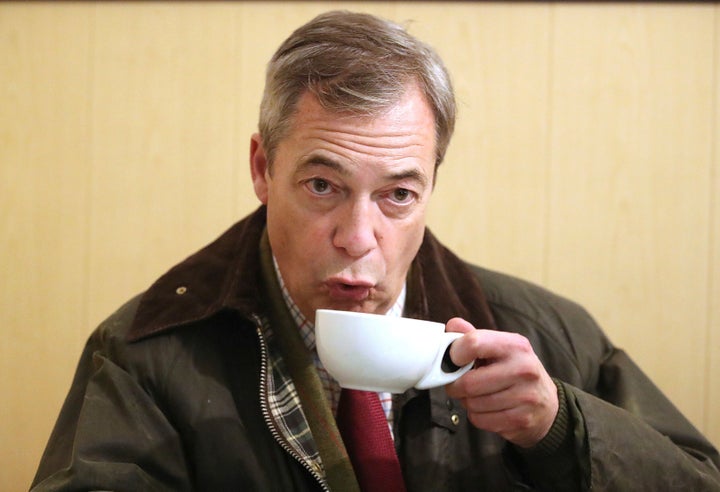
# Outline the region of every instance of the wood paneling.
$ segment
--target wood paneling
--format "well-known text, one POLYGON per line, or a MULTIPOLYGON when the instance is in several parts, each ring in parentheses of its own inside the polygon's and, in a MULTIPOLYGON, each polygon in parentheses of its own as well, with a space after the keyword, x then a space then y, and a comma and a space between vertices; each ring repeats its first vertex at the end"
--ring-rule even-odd
POLYGON ((5 465, 0 468, 0 488, 11 490, 27 489, 27 482, 52 427, 54 418, 67 391, 87 329, 85 315, 87 288, 88 176, 91 170, 87 146, 89 138, 88 99, 90 73, 87 64, 91 49, 89 36, 90 16, 86 8, 10 4, 0 6, 0 331, 0 394, 0 459, 5 465))
POLYGON ((443 164, 439 169, 437 186, 430 210, 429 225, 439 237, 446 239, 469 260, 514 273, 541 283, 545 255, 548 155, 549 74, 552 30, 550 6, 544 5, 509 5, 459 4, 443 8, 440 13, 431 3, 422 7, 409 7, 397 17, 417 19, 412 31, 436 46, 452 73, 459 104, 459 116, 456 134, 443 164), (439 30, 435 25, 439 23, 453 28, 439 30))
POLYGON ((552 168, 547 284, 587 305, 617 344, 626 348, 641 366, 662 383, 664 388, 694 422, 704 422, 703 396, 706 371, 705 351, 708 309, 706 291, 708 266, 710 198, 708 184, 711 168, 714 30, 712 5, 664 5, 649 9, 641 5, 590 6, 570 4, 556 8, 553 63, 552 168))
MULTIPOLYGON (((467 259, 535 281, 581 302, 714 443, 720 439, 720 290, 720 44, 720 6, 705 3, 343 2, 342 8, 368 11, 409 23, 410 31, 437 47, 452 72, 460 104, 456 136, 440 172, 428 224, 443 241, 467 259)), ((296 26, 338 3, 324 2, 162 2, 50 3, 0 3, 0 327, 0 389, 5 396, 0 404, 0 484, 12 491, 27 488, 71 378, 83 342, 96 324, 174 263, 196 250, 257 205, 248 174, 249 135, 255 131, 266 62, 276 47, 296 26)))
POLYGON ((233 218, 237 174, 245 149, 238 146, 240 136, 236 135, 235 118, 242 90, 237 84, 235 67, 237 55, 235 12, 231 5, 214 5, 210 8, 190 3, 177 4, 160 2, 131 5, 111 3, 97 7, 93 36, 92 138, 91 143, 92 167, 89 245, 89 292, 90 320, 98 321, 105 317, 127 293, 142 290, 167 268, 221 232, 233 218))

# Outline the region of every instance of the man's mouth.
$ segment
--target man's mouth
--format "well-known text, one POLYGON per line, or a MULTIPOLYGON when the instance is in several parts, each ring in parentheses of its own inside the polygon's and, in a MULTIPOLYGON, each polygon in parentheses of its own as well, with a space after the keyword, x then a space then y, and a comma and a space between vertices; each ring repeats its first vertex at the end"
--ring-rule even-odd
POLYGON ((339 301, 349 301, 360 302, 366 300, 370 295, 373 287, 373 283, 359 281, 357 282, 338 280, 331 280, 326 283, 331 299, 339 301))

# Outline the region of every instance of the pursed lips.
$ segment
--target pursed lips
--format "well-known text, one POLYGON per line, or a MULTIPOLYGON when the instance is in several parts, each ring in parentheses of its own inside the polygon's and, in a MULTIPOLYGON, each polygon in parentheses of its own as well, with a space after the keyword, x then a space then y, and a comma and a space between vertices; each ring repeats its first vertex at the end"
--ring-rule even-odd
POLYGON ((342 301, 353 301, 357 302, 366 300, 369 296, 374 286, 373 282, 358 280, 336 279, 329 279, 326 284, 331 298, 342 301))

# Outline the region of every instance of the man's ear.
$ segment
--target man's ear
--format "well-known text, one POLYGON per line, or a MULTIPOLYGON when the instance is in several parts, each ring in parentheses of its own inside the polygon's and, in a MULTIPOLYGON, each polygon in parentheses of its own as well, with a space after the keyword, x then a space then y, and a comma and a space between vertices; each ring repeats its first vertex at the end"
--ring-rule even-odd
POLYGON ((269 178, 267 158, 261 136, 257 133, 252 135, 250 145, 250 167, 254 190, 261 203, 266 205, 268 200, 268 180, 269 178))

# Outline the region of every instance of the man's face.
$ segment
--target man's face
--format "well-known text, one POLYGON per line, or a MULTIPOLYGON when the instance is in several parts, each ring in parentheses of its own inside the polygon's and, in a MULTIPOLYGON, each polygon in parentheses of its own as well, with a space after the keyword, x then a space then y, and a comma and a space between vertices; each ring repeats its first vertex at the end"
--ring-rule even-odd
POLYGON ((414 86, 410 86, 402 100, 379 118, 363 118, 326 112, 309 92, 299 100, 291 131, 278 145, 271 171, 259 136, 254 134, 251 144, 251 167, 256 195, 267 207, 269 240, 283 279, 294 301, 309 320, 314 321, 315 310, 321 308, 380 313, 384 313, 392 307, 404 284, 409 267, 421 244, 425 225, 426 207, 433 188, 435 157, 435 138, 434 117, 424 98, 414 86))

